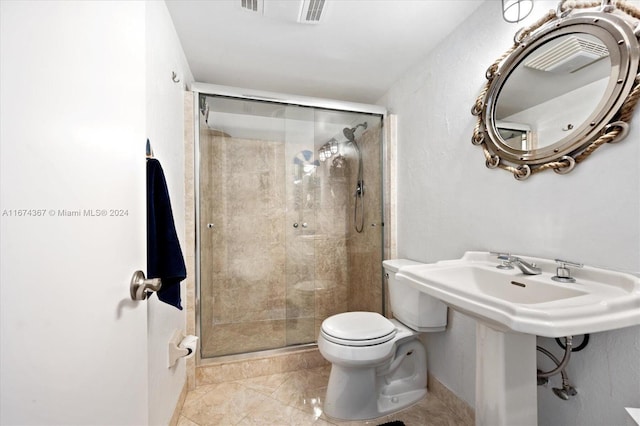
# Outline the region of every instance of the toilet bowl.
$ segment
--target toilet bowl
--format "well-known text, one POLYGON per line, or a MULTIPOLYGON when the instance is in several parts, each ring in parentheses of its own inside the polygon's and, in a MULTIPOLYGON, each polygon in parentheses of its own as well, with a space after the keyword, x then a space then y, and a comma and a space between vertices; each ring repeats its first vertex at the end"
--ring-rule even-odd
POLYGON ((396 279, 395 273, 403 265, 418 263, 406 260, 388 260, 383 263, 388 279, 390 300, 395 319, 390 320, 375 312, 349 312, 335 315, 323 321, 318 339, 318 348, 323 357, 332 363, 331 371, 324 404, 324 412, 330 417, 343 420, 365 420, 387 415, 418 402, 426 395, 427 373, 426 351, 418 336, 423 332, 443 331, 446 326, 446 307, 442 302, 420 293, 405 282, 396 279))

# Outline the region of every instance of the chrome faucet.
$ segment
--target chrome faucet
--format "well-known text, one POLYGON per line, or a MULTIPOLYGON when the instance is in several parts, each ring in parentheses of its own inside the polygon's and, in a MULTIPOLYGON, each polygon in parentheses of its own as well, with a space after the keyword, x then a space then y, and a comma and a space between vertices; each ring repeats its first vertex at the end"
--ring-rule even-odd
POLYGON ((529 275, 538 275, 542 273, 541 268, 536 267, 535 263, 529 263, 518 257, 504 254, 501 254, 497 256, 499 260, 503 261, 503 264, 497 267, 504 269, 505 265, 514 265, 518 267, 524 274, 529 275))

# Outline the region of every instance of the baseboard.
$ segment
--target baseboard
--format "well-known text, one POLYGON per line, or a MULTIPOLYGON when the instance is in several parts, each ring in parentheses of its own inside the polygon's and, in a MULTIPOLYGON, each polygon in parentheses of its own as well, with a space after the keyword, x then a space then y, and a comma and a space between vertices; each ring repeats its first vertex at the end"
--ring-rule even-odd
POLYGON ((442 401, 446 406, 460 417, 464 421, 463 426, 475 426, 475 409, 458 397, 450 390, 429 373, 428 375, 428 391, 442 401))

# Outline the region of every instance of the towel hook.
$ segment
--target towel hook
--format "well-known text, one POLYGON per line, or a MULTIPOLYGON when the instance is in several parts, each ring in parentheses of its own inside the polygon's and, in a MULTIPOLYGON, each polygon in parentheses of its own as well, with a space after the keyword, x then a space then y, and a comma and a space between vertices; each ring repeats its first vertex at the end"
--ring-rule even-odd
POLYGON ((142 271, 138 270, 133 273, 130 285, 130 293, 132 300, 145 300, 149 294, 146 292, 156 292, 160 289, 162 284, 160 278, 146 279, 145 275, 142 271))
POLYGON ((179 83, 180 81, 180 80, 177 75, 176 72, 172 71, 172 75, 171 78, 174 83, 179 83))
POLYGON ((146 157, 147 159, 152 158, 154 158, 154 154, 149 140, 147 137, 146 146, 146 157))

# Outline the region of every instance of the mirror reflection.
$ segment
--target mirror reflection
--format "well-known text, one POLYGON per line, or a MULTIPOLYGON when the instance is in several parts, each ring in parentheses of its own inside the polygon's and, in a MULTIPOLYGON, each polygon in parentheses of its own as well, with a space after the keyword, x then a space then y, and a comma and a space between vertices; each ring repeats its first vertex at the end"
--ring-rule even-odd
POLYGON ((611 62, 607 48, 599 38, 587 33, 572 33, 553 39, 542 45, 522 60, 508 77, 497 98, 494 120, 496 132, 507 146, 516 150, 530 151, 550 146, 569 136, 584 124, 595 110, 606 92, 611 72, 611 62))

